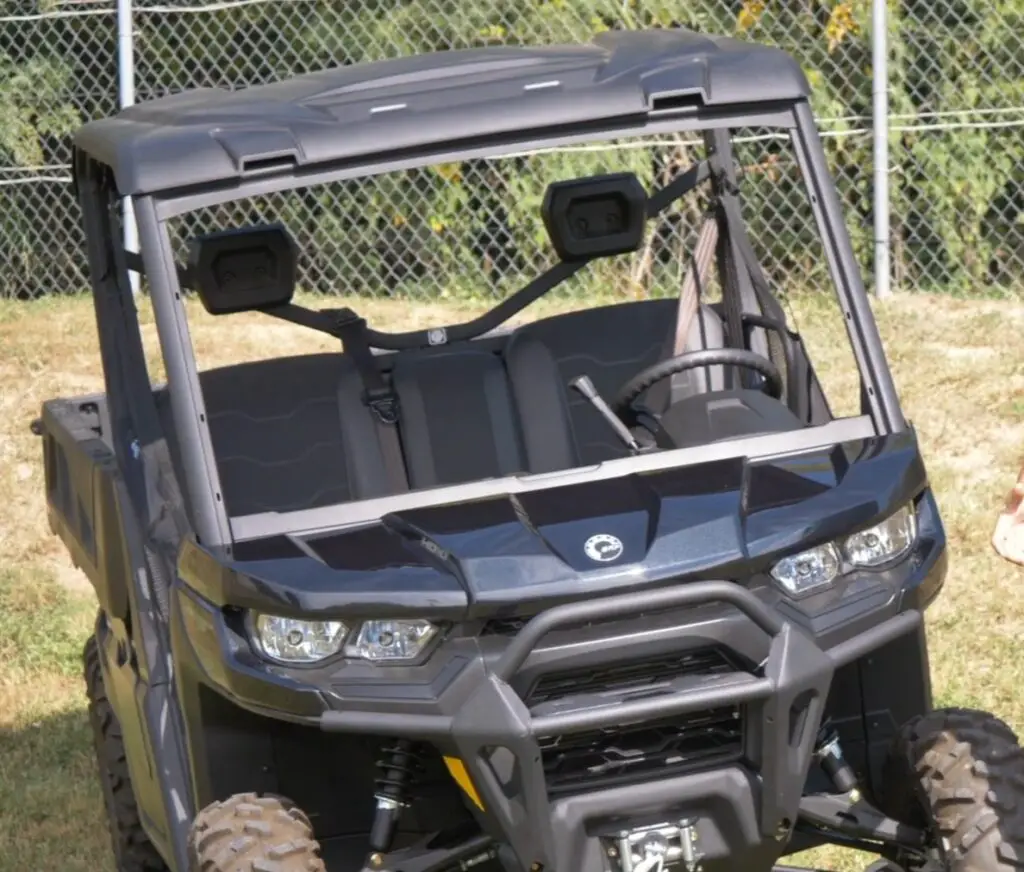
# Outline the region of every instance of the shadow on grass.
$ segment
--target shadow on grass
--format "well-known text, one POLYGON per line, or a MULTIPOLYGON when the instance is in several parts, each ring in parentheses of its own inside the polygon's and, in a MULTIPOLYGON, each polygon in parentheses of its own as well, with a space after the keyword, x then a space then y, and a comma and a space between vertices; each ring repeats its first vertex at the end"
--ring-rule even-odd
POLYGON ((54 580, 52 573, 28 563, 0 569, 0 872, 21 872, 32 869, 60 869, 64 872, 105 872, 113 867, 87 717, 81 655, 84 642, 92 628, 96 606, 93 596, 66 590, 54 580))
POLYGON ((99 785, 96 775, 87 717, 84 707, 51 715, 19 728, 0 728, 0 872, 21 872, 39 869, 60 869, 64 872, 100 872, 113 869, 99 785))

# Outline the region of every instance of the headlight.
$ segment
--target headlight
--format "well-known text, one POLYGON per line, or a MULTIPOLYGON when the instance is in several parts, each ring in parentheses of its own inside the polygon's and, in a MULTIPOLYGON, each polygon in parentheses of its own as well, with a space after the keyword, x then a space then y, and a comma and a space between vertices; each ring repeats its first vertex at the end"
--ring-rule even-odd
POLYGON ((879 524, 841 540, 840 548, 832 542, 779 560, 770 571, 771 576, 789 594, 796 597, 831 586, 844 571, 854 568, 872 568, 884 565, 906 554, 913 545, 917 535, 914 505, 907 505, 879 524))
POLYGON ((349 628, 340 621, 308 621, 261 614, 254 617, 251 626, 251 634, 261 653, 271 660, 286 664, 306 664, 315 663, 337 654, 341 649, 349 628))
POLYGON ((844 555, 851 564, 863 567, 875 567, 895 559, 907 552, 913 544, 916 537, 916 517, 912 507, 904 507, 882 523, 847 538, 843 544, 844 555))
POLYGON ((811 591, 831 585, 838 576, 840 567, 839 555, 835 546, 830 543, 780 560, 771 570, 772 577, 789 593, 794 596, 800 596, 811 591))
POLYGON ((437 627, 429 621, 420 619, 408 620, 379 620, 367 621, 363 623, 354 641, 345 647, 345 655, 373 661, 408 661, 417 659, 437 633, 437 627))

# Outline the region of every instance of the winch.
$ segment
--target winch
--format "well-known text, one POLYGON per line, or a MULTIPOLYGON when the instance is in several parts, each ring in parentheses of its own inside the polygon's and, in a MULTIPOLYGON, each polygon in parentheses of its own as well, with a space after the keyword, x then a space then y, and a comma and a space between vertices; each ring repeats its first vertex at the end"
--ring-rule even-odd
POLYGON ((661 872, 667 867, 681 864, 688 872, 694 872, 699 866, 702 855, 696 848, 697 836, 696 819, 686 819, 674 824, 664 823, 619 833, 616 837, 607 839, 607 854, 612 861, 615 872, 661 872))

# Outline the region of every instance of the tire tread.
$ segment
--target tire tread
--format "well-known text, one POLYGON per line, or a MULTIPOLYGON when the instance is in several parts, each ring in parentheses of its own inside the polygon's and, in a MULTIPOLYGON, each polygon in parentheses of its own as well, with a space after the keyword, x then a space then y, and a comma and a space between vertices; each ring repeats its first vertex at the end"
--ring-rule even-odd
POLYGON ((226 800, 212 804, 198 814, 193 824, 190 839, 189 854, 193 872, 325 872, 319 845, 314 838, 312 826, 304 813, 285 798, 248 793, 233 796, 226 800))
POLYGON ((883 790, 880 803, 885 811, 901 820, 920 826, 932 825, 943 840, 944 853, 952 872, 995 872, 999 870, 1024 870, 1024 752, 1014 731, 1003 721, 989 713, 961 708, 940 709, 909 721, 900 731, 883 769, 883 790))

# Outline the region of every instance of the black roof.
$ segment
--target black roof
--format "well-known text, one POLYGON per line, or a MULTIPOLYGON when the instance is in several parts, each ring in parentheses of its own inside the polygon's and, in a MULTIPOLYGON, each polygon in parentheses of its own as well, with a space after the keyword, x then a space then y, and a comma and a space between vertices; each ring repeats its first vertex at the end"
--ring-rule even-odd
POLYGON ((506 137, 516 132, 643 118, 656 107, 653 100, 686 93, 699 94, 705 106, 797 100, 808 95, 808 84, 798 64, 780 49, 677 29, 604 32, 588 44, 527 47, 501 46, 434 53, 338 67, 236 91, 208 88, 191 90, 129 107, 114 117, 87 123, 75 134, 74 145, 113 169, 121 194, 134 195, 231 180, 272 167, 276 161, 305 166, 376 155, 382 152, 487 137, 506 137))

